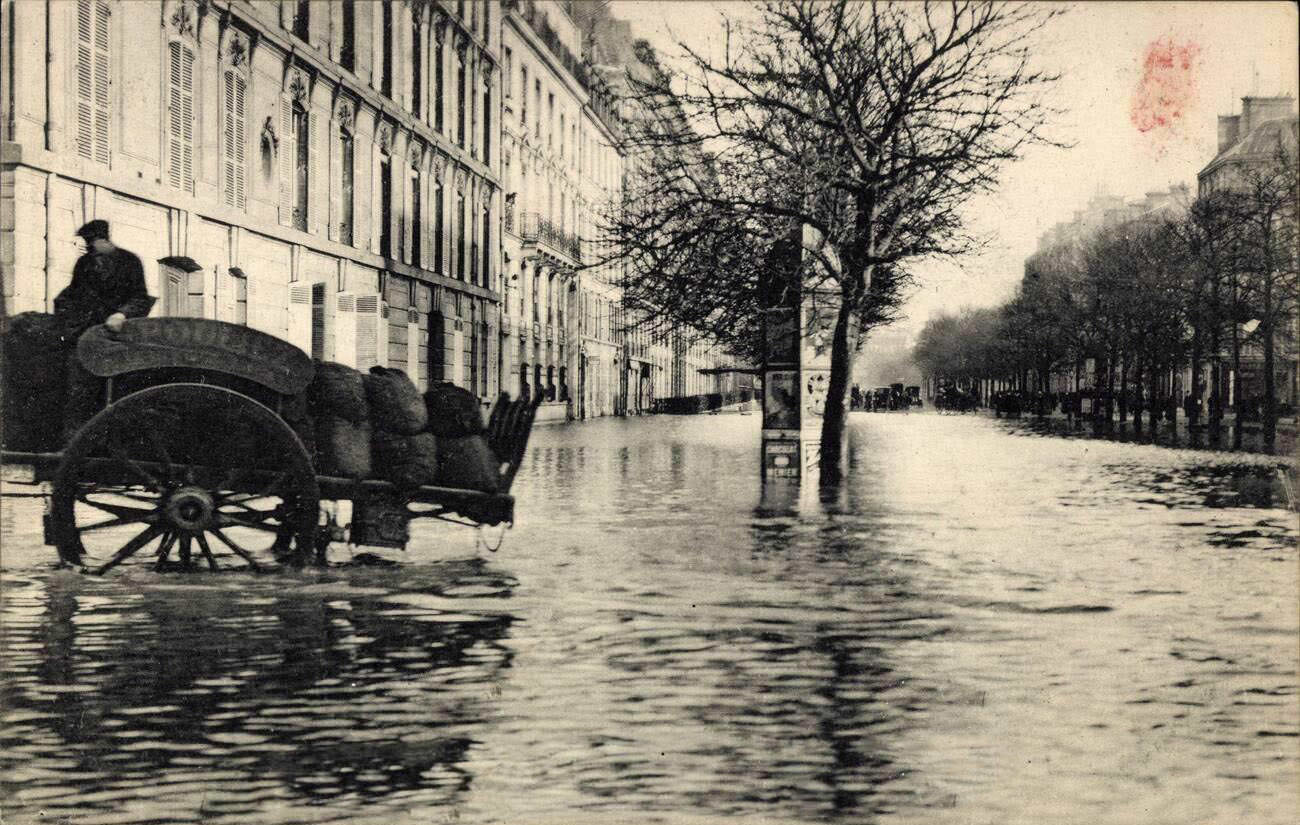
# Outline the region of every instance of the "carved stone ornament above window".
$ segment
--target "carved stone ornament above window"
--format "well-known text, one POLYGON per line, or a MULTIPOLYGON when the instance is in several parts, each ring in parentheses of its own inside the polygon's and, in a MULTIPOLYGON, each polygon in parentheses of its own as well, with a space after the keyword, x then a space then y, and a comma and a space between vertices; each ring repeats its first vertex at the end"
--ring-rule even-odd
POLYGON ((261 133, 261 139, 264 150, 274 152, 278 147, 278 138, 274 126, 274 116, 268 116, 265 121, 261 133))
POLYGON ((417 143, 412 143, 408 152, 408 162, 411 167, 418 169, 420 166, 420 162, 423 151, 422 147, 417 143))
POLYGON ((354 113, 351 104, 345 100, 338 104, 336 116, 342 130, 348 134, 353 134, 355 126, 354 119, 354 113))
POLYGON ((230 36, 227 51, 227 57, 230 65, 237 68, 242 66, 247 62, 248 56, 248 46, 247 39, 242 35, 234 31, 230 36))
POLYGON ((464 193, 468 177, 465 170, 458 166, 455 171, 455 188, 458 193, 464 193))
POLYGON ((306 108, 308 90, 307 83, 301 71, 292 71, 290 78, 288 91, 291 99, 306 108))
POLYGON ((485 185, 480 188, 481 207, 486 208, 490 206, 493 193, 493 187, 490 185, 485 185))
POLYGON ((378 140, 381 151, 385 154, 390 154, 393 138, 391 126, 386 124, 381 126, 378 135, 378 140))
POLYGON ((446 166, 446 158, 442 154, 435 152, 432 159, 433 173, 436 179, 440 184, 443 180, 446 166))
POLYGON ((195 38, 196 34, 195 22, 197 13, 192 3, 182 0, 175 4, 169 22, 172 28, 181 36, 195 38))

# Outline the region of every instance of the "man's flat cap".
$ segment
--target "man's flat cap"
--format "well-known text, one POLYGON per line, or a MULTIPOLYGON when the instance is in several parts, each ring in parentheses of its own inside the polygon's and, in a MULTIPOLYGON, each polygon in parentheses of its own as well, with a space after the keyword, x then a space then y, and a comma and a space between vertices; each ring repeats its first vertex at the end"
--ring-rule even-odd
POLYGON ((96 239, 109 239, 109 226, 106 220, 95 219, 85 223, 81 228, 77 230, 77 235, 88 241, 96 239))

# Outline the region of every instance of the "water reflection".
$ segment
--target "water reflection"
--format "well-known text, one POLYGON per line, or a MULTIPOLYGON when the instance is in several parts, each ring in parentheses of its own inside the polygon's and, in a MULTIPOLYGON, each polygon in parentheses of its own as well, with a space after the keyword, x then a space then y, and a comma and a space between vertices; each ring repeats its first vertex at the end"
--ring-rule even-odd
POLYGON ((280 799, 308 803, 417 796, 428 803, 453 803, 472 781, 461 767, 474 728, 496 715, 487 686, 502 680, 513 655, 502 643, 512 619, 504 613, 459 611, 444 592, 469 588, 479 601, 508 597, 513 580, 473 562, 422 571, 423 585, 397 595, 360 575, 314 581, 223 580, 216 584, 130 583, 130 589, 68 573, 52 576, 42 593, 34 581, 6 583, 5 627, 12 633, 29 629, 36 645, 7 644, 4 734, 0 741, 7 792, 27 804, 39 804, 46 816, 103 814, 134 806, 167 812, 168 820, 248 817, 280 799))
POLYGON ((395 567, 352 566, 289 577, 117 575, 100 580, 53 572, 36 546, 40 512, 6 519, 0 792, 15 820, 62 816, 71 822, 434 822, 609 821, 1090 822, 1282 821, 1295 806, 1296 590, 1295 520, 1262 485, 1273 465, 1195 451, 1020 436, 985 418, 854 415, 850 428, 848 482, 836 490, 759 484, 757 416, 601 421, 538 430, 517 481, 519 525, 486 563, 452 534, 418 527, 413 548, 395 567))

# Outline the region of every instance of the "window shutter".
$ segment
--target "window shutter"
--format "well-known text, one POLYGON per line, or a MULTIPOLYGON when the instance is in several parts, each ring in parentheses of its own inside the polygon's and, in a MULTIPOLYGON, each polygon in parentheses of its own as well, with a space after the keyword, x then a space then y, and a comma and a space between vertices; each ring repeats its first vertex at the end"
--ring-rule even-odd
POLYGON ((193 70, 194 52, 182 46, 180 58, 182 86, 181 91, 182 108, 181 123, 182 157, 181 156, 182 188, 188 192, 193 191, 194 138, 194 106, 193 93, 194 87, 193 70))
POLYGON ((187 191, 193 190, 193 52, 182 44, 174 41, 169 44, 168 145, 168 181, 171 186, 187 191))
POLYGON ((371 249, 371 198, 366 196, 372 186, 370 172, 373 167, 373 145, 358 132, 354 135, 353 153, 354 173, 353 184, 354 209, 353 218, 353 246, 362 249, 371 249))
POLYGON ((292 224, 293 200, 292 160, 295 154, 292 112, 292 104, 287 96, 282 95, 280 101, 280 121, 278 154, 279 195, 279 225, 288 226, 292 224))
POLYGON ((234 88, 235 72, 227 71, 223 74, 222 93, 222 134, 221 173, 224 204, 231 206, 236 206, 235 161, 234 157, 235 145, 235 95, 234 88))
POLYGON ((320 219, 322 215, 325 198, 322 189, 324 171, 321 167, 320 141, 324 136, 319 126, 317 113, 311 110, 308 114, 308 231, 313 234, 319 234, 321 230, 320 219))
POLYGON ((346 194, 343 190, 342 156, 343 152, 342 134, 337 121, 332 120, 329 135, 329 212, 328 227, 329 239, 337 241, 341 238, 340 228, 342 217, 342 202, 346 194))
POLYGON ((246 208, 246 146, 247 140, 246 117, 246 81, 242 75, 235 75, 233 84, 235 96, 234 109, 235 115, 233 160, 234 166, 235 196, 235 206, 241 210, 246 208))
POLYGON ((94 123, 95 119, 94 98, 94 64, 95 58, 93 17, 97 4, 92 0, 79 0, 77 11, 76 120, 76 147, 79 155, 88 159, 94 159, 94 123))
POLYGON ((94 18, 93 49, 94 53, 93 144, 93 161, 107 165, 110 161, 109 128, 109 94, 110 72, 109 29, 110 8, 103 0, 94 0, 94 18))

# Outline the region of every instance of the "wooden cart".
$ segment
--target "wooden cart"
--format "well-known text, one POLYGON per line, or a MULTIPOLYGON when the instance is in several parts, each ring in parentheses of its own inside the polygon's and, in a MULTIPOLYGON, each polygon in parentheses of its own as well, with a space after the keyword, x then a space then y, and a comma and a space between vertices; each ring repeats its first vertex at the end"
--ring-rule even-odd
POLYGON ((0 452, 5 465, 30 465, 34 482, 49 482, 44 541, 56 548, 62 564, 100 574, 120 565, 147 563, 158 569, 231 566, 251 569, 325 561, 329 543, 347 538, 358 543, 404 546, 410 518, 431 517, 468 525, 509 525, 514 519, 514 501, 508 491, 523 458, 537 405, 501 397, 491 412, 486 438, 501 463, 499 493, 431 486, 400 488, 382 479, 351 479, 318 475, 300 433, 311 431, 302 396, 314 373, 312 359, 292 344, 249 328, 210 320, 186 318, 148 318, 129 321, 116 336, 101 327, 85 333, 75 352, 83 382, 103 387, 104 405, 67 439, 61 452, 0 452), (322 516, 321 501, 351 501, 355 515, 349 531, 322 516))

